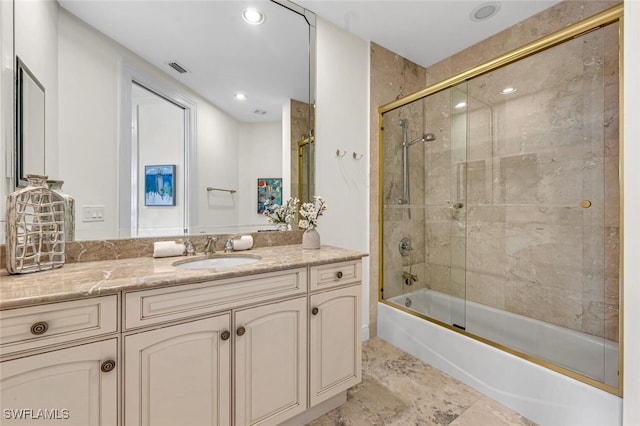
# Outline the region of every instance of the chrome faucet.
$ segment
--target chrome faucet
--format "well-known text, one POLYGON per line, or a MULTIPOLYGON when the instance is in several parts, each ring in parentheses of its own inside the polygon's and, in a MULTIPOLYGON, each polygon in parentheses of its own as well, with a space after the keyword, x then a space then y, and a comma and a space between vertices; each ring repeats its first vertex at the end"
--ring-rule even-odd
POLYGON ((239 235, 235 235, 228 238, 224 246, 224 252, 226 253, 230 253, 234 251, 234 249, 233 240, 241 238, 241 236, 239 235))
POLYGON ((224 252, 227 253, 233 252, 233 237, 229 238, 228 238, 224 246, 224 252))
POLYGON ((207 254, 215 254, 216 250, 215 246, 217 241, 218 241, 218 237, 215 235, 211 235, 208 239, 204 249, 204 253, 207 254))
POLYGON ((184 255, 188 256, 192 256, 196 254, 196 251, 194 246, 191 240, 189 239, 183 244, 185 244, 185 248, 184 255))

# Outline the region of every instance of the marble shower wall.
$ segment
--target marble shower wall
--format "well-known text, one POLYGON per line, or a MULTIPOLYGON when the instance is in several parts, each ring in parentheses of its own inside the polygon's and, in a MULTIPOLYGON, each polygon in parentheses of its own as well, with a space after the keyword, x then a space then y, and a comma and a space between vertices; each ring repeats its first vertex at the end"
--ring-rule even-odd
MULTIPOLYGON (((426 143, 420 142, 408 148, 408 155, 410 203, 400 204, 404 192, 403 175, 403 130, 400 120, 405 120, 407 128, 407 140, 412 140, 425 133, 424 112, 421 103, 415 103, 384 115, 385 139, 383 146, 383 174, 384 232, 382 237, 385 255, 384 282, 385 297, 406 293, 424 285, 425 243, 424 237, 425 215, 425 171, 424 162, 426 151, 426 143), (399 245, 402 238, 410 238, 413 249, 408 256, 400 256, 399 245), (419 280, 409 287, 403 282, 402 275, 404 271, 417 275, 419 280)), ((371 48, 372 61, 383 65, 378 71, 379 82, 385 81, 384 90, 377 92, 378 100, 383 104, 417 91, 424 85, 425 74, 423 68, 383 48, 372 43, 371 48)), ((372 74, 372 86, 377 83, 372 74)))
POLYGON ((467 173, 466 299, 616 341, 618 337, 618 277, 619 191, 617 170, 618 158, 618 72, 617 43, 618 25, 615 24, 570 41, 468 82, 468 120, 469 138, 467 173), (500 95, 500 89, 513 85, 518 91, 510 95, 500 95), (592 203, 588 209, 580 206, 583 199, 592 203), (530 70, 545 70, 533 74, 530 70))
MULTIPOLYGON (((382 196, 384 200, 384 278, 385 298, 425 287, 616 341, 618 337, 619 204, 618 167, 618 112, 617 24, 470 81, 458 88, 444 91, 385 114, 384 169, 382 196), (402 192, 401 150, 402 130, 398 122, 405 117, 410 123, 409 140, 426 131, 436 134, 436 142, 415 144, 410 150, 412 208, 410 220, 406 208, 396 203, 402 192), (402 236, 411 236, 415 247, 410 258, 400 257, 397 247, 402 236), (460 93, 467 93, 468 110, 460 112, 450 106, 460 93), (408 288, 400 278, 405 269, 419 276, 419 282, 408 288), (496 93, 511 81, 518 81, 518 91, 509 97, 496 93), (467 199, 461 211, 450 207, 461 195, 467 199), (459 140, 468 138, 468 149, 460 153, 459 140), (579 201, 587 199, 593 203, 589 209, 580 208, 579 201), (466 176, 462 195, 456 181, 466 176), (417 195, 421 185, 426 193, 417 195)), ((423 69, 372 43, 371 56, 372 106, 378 106, 436 82, 557 29, 610 7, 617 2, 563 2, 544 12, 425 70, 426 84, 416 87, 414 76, 423 73, 423 69), (405 72, 415 67, 416 73, 405 72)), ((372 159, 378 147, 376 128, 372 130, 372 159)), ((377 165, 372 163, 372 180, 377 178, 377 165)), ((372 246, 372 265, 377 254, 372 246)))

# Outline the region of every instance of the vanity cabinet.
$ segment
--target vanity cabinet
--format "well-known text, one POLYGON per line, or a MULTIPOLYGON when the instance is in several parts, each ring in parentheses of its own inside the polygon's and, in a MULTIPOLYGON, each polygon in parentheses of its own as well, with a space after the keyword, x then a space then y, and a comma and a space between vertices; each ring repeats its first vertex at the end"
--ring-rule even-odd
POLYGON ((265 426, 276 425, 305 411, 307 407, 307 297, 298 298, 237 311, 235 315, 235 424, 239 426, 258 425, 265 426))
MULTIPOLYGON (((346 401, 346 390, 361 381, 361 260, 293 268, 195 283, 140 289, 123 290, 117 294, 0 311, 1 387, 2 424, 29 424, 23 420, 7 418, 6 410, 45 410, 47 415, 64 418, 64 424, 76 425, 172 426, 176 425, 267 426, 305 424, 346 401)), ((44 415, 32 411, 29 415, 44 415)))
POLYGON ((50 424, 55 423, 78 426, 97 425, 118 425, 118 387, 117 338, 49 351, 2 362, 0 366, 2 377, 0 388, 2 425, 50 424))
POLYGON ((185 424, 192 426, 231 425, 232 394, 235 411, 235 425, 275 425, 306 410, 307 366, 306 350, 307 334, 307 301, 305 296, 292 299, 239 310, 216 316, 127 335, 124 339, 124 353, 125 425, 151 425, 155 426, 185 424), (234 325, 232 334, 231 320, 232 316, 234 325), (230 361, 233 352, 234 364, 230 361), (236 385, 232 389, 232 378, 236 385))
POLYGON ((310 405, 314 406, 357 384, 361 381, 361 285, 354 285, 347 287, 310 295, 310 377, 310 405))
POLYGON ((44 420, 72 425, 118 425, 118 378, 119 374, 117 320, 117 295, 108 296, 5 310, 0 312, 0 348, 2 356, 0 387, 0 401, 2 424, 45 424, 44 420))
POLYGON ((314 266, 310 268, 310 294, 309 298, 310 314, 310 343, 309 347, 310 369, 309 382, 310 396, 310 405, 314 406, 361 382, 361 298, 362 262, 358 260, 314 266))
POLYGON ((126 425, 188 425, 192 426, 231 425, 231 364, 230 313, 124 336, 124 417, 126 425))

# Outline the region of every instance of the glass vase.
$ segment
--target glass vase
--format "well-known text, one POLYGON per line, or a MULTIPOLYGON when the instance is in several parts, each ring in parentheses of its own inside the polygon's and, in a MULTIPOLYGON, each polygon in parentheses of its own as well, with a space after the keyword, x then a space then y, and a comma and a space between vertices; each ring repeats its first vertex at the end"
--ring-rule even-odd
POLYGON ((62 187, 65 181, 59 180, 47 180, 46 182, 50 190, 61 196, 64 202, 64 219, 65 241, 74 241, 75 237, 75 202, 73 197, 62 190, 62 187))
POLYGON ((46 176, 34 175, 27 175, 28 185, 12 193, 7 196, 6 247, 6 267, 8 272, 12 274, 36 272, 61 267, 65 260, 64 251, 65 247, 64 234, 64 202, 61 196, 46 187, 46 176))

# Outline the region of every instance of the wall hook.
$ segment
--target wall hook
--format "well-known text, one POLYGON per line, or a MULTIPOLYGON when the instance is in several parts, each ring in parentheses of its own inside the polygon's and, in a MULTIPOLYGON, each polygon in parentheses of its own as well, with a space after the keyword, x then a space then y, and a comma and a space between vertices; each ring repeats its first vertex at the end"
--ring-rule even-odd
POLYGON ((336 152, 336 156, 339 157, 344 157, 347 153, 347 151, 342 151, 339 149, 337 149, 336 152))
POLYGON ((364 154, 359 154, 355 152, 353 152, 352 156, 354 160, 359 160, 363 158, 364 154))

